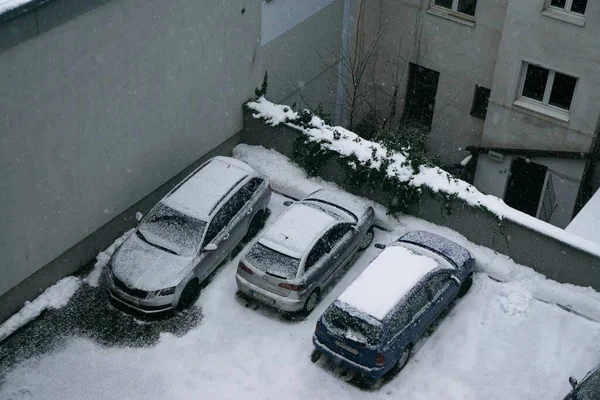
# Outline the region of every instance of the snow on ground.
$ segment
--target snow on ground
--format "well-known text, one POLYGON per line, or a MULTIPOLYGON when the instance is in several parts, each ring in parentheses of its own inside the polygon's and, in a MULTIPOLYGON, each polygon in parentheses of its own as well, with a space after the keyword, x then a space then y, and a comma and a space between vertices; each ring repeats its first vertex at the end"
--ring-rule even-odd
POLYGON ((454 195, 474 207, 482 206, 501 218, 506 218, 582 250, 600 257, 600 246, 586 238, 580 237, 510 207, 497 197, 481 193, 478 189, 464 181, 453 178, 449 173, 437 167, 421 166, 418 172, 414 171, 411 165, 407 161, 407 155, 401 152, 392 152, 388 156, 388 149, 379 143, 362 139, 357 134, 339 126, 332 127, 326 124, 319 117, 313 116, 309 128, 305 128, 288 121, 297 119, 298 114, 285 105, 274 104, 262 97, 256 101, 247 103, 248 107, 255 111, 252 117, 264 119, 267 124, 274 125, 285 124, 303 132, 314 140, 325 140, 329 142, 322 146, 346 156, 355 155, 361 163, 371 162, 371 168, 380 168, 382 159, 389 158, 390 164, 387 168, 388 176, 397 178, 400 182, 405 182, 416 187, 427 187, 434 191, 454 195), (340 139, 335 139, 338 134, 340 139))
POLYGON ((0 14, 9 11, 31 1, 32 0, 0 0, 0 14))
POLYGON ((45 310, 51 308, 57 309, 66 305, 81 283, 79 279, 73 276, 62 279, 47 289, 39 296, 34 300, 30 302, 26 302, 25 306, 17 313, 0 325, 0 343, 6 338, 18 329, 36 318, 45 310))
POLYGON ((99 280, 103 271, 105 267, 116 250, 135 230, 134 227, 123 234, 122 236, 115 240, 115 242, 105 250, 99 253, 96 258, 96 262, 93 269, 87 277, 83 279, 84 282, 93 287, 98 287, 99 280))
MULTIPOLYGON (((324 297, 313 313, 306 320, 291 321, 264 307, 248 308, 236 295, 235 273, 239 255, 220 268, 197 302, 203 316, 201 323, 181 338, 164 332, 156 346, 143 348, 107 347, 75 335, 59 348, 18 364, 6 374, 0 390, 0 398, 89 399, 120 398, 124 399, 203 398, 230 399, 400 399, 561 399, 569 390, 568 378, 571 374, 580 378, 600 360, 597 344, 600 339, 600 324, 536 299, 542 291, 551 302, 567 300, 587 307, 590 312, 600 316, 600 296, 592 290, 549 281, 529 268, 518 265, 508 258, 469 242, 458 233, 413 217, 402 216, 390 232, 376 230, 375 243, 389 243, 408 231, 425 230, 448 237, 466 246, 478 261, 471 291, 455 305, 429 336, 418 342, 406 367, 398 376, 375 391, 365 391, 340 379, 336 370, 322 360, 313 365, 310 361, 311 339, 317 318, 356 278, 381 251, 372 246, 358 256, 355 262, 324 297)), ((271 199, 269 225, 285 209, 282 196, 274 193, 271 199)), ((271 171, 275 182, 279 173, 289 177, 290 170, 271 171)), ((298 186, 307 185, 306 181, 297 180, 298 186)))

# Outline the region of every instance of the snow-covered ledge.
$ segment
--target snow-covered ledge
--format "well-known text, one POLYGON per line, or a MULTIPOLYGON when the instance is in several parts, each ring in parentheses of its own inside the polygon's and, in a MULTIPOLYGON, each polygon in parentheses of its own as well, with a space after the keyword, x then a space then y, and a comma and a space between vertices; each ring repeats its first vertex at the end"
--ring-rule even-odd
POLYGON ((388 152, 387 148, 380 143, 361 139, 357 141, 358 135, 342 127, 328 125, 321 119, 314 115, 307 128, 293 122, 299 115, 288 106, 275 104, 262 97, 255 101, 248 102, 246 106, 252 113, 254 119, 262 119, 265 124, 273 126, 284 125, 300 131, 307 135, 311 140, 319 141, 324 139, 328 141, 322 144, 325 148, 345 156, 355 155, 361 163, 366 165, 369 161, 371 168, 380 169, 382 160, 386 158, 391 161, 387 169, 387 175, 417 188, 427 188, 434 192, 455 196, 471 206, 485 208, 501 220, 508 220, 521 225, 600 258, 600 246, 594 243, 530 216, 506 205, 504 201, 494 196, 484 194, 468 183, 455 178, 438 167, 420 166, 418 173, 413 169, 408 161, 409 155, 401 152, 388 152))

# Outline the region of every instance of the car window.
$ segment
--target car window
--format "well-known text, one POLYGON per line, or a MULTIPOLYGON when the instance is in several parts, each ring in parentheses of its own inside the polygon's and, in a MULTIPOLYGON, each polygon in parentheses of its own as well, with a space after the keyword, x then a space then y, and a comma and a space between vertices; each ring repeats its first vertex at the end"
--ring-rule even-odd
POLYGON ((411 321, 429 302, 428 297, 426 290, 424 286, 421 286, 413 295, 409 296, 406 302, 407 307, 408 317, 411 321))
POLYGON ((396 335, 402 331, 410 321, 410 312, 406 303, 400 307, 396 309, 396 310, 391 317, 389 321, 389 332, 392 337, 396 335))
POLYGON ((432 277, 427 281, 426 286, 428 293, 430 299, 434 299, 444 287, 449 283, 450 277, 448 274, 439 274, 432 277))
POLYGON ((334 226, 319 239, 309 254, 306 261, 305 270, 307 271, 323 257, 332 250, 335 246, 344 236, 347 233, 351 230, 351 225, 345 223, 334 226))
POLYGON ((203 245, 204 246, 212 242, 212 241, 221 230, 226 226, 229 221, 227 218, 227 211, 223 206, 215 215, 212 220, 207 231, 203 245))

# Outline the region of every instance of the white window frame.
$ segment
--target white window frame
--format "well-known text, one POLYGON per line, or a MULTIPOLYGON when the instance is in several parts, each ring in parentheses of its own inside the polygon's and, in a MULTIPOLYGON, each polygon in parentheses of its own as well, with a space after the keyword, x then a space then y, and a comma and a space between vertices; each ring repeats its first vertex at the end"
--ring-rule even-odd
MULTIPOLYGON (((585 13, 583 14, 575 13, 571 11, 573 0, 566 0, 565 7, 563 8, 551 5, 552 0, 548 0, 548 8, 550 8, 556 10, 581 16, 585 15, 585 13)), ((587 11, 587 4, 586 6, 586 13, 587 11)), ((588 0, 588 4, 589 6, 589 2, 588 0)))
MULTIPOLYGON (((475 25, 475 17, 458 11, 458 4, 459 0, 452 0, 452 8, 448 8, 435 4, 435 0, 430 0, 430 6, 427 13, 440 17, 472 27, 476 26, 475 25)), ((477 5, 476 8, 477 11, 477 5)))
POLYGON ((570 106, 568 110, 548 104, 550 97, 554 82, 556 71, 550 68, 533 63, 527 62, 523 62, 517 99, 515 100, 514 105, 561 120, 566 122, 569 121, 570 111, 572 108, 575 96, 574 95, 580 79, 572 75, 571 75, 560 72, 560 73, 574 78, 577 80, 570 106), (549 71, 542 101, 523 96, 523 92, 528 69, 529 65, 533 65, 545 69, 549 71))

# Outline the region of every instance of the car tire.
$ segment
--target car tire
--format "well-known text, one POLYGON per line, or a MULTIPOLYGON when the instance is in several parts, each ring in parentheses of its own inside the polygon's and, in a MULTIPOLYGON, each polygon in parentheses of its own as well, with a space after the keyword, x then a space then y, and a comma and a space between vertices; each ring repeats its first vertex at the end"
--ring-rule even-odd
POLYGON ((374 237, 374 230, 372 227, 368 229, 360 243, 359 248, 360 252, 366 249, 370 246, 373 241, 374 237))
POLYGON ((302 315, 305 316, 309 315, 314 309, 320 300, 320 292, 318 288, 317 288, 308 296, 303 308, 301 311, 302 315))
POLYGON ((200 293, 200 287, 198 279, 194 278, 189 282, 187 284, 181 293, 177 308, 180 310, 186 309, 192 306, 198 298, 200 293))
POLYGON ((247 241, 254 237, 259 231, 262 227, 264 220, 263 222, 264 211, 260 209, 255 215, 251 221, 247 232, 244 238, 245 241, 247 241))
POLYGON ((473 275, 471 274, 467 276, 467 278, 463 282, 460 287, 458 293, 458 297, 461 298, 465 295, 466 295, 470 288, 471 288, 473 281, 473 275))
POLYGON ((310 358, 312 363, 316 363, 321 357, 322 353, 318 350, 314 349, 312 353, 310 358))
POLYGON ((410 357, 411 352, 412 348, 412 345, 408 345, 404 350, 402 354, 395 365, 394 366, 390 371, 389 374, 390 377, 396 376, 406 365, 410 357))

